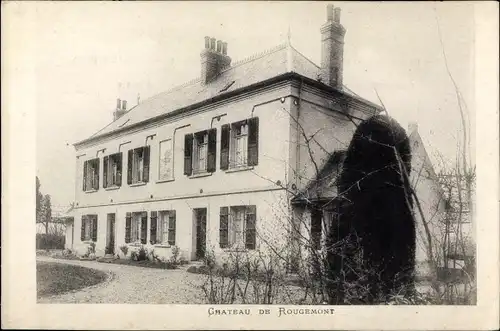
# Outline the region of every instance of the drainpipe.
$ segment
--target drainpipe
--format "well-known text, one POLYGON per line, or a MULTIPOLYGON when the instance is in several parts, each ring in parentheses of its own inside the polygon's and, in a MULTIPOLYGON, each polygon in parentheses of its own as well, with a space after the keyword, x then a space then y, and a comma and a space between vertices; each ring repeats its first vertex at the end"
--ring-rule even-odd
POLYGON ((180 126, 175 128, 173 132, 172 143, 172 176, 175 180, 175 154, 176 156, 175 149, 175 143, 176 131, 190 126, 190 124, 185 124, 187 125, 180 126))

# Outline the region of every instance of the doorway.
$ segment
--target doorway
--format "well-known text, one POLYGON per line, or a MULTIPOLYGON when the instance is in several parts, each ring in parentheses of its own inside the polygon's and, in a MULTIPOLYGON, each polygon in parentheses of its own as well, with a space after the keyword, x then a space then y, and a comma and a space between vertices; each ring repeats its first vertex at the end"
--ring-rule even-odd
POLYGON ((111 214, 107 214, 107 226, 106 247, 106 254, 114 255, 115 253, 115 214, 113 213, 109 213, 111 214))
POLYGON ((195 255, 197 260, 205 258, 206 244, 206 234, 207 212, 207 208, 200 208, 198 209, 194 209, 195 226, 196 232, 196 245, 195 249, 196 255, 195 255))

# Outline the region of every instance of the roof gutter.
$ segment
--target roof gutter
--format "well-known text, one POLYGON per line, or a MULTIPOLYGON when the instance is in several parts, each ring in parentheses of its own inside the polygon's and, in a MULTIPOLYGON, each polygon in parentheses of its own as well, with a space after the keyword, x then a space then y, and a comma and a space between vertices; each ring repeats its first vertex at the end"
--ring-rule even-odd
MULTIPOLYGON (((110 132, 88 138, 72 145, 76 148, 80 147, 88 143, 94 142, 110 136, 152 123, 157 121, 178 115, 185 112, 211 104, 226 99, 260 88, 275 84, 282 81, 291 80, 298 80, 307 83, 307 84, 337 96, 343 96, 345 93, 327 85, 294 72, 288 72, 269 79, 218 95, 176 110, 138 122, 122 128, 119 128, 110 132)), ((383 109, 379 106, 368 101, 348 95, 349 97, 382 111, 383 109)))

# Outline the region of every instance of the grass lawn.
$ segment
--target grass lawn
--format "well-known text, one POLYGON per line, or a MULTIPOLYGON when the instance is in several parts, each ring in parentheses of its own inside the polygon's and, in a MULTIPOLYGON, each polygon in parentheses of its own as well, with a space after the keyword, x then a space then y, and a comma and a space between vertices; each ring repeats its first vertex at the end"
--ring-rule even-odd
POLYGON ((107 277, 106 273, 96 270, 79 266, 68 265, 64 264, 47 262, 37 262, 37 298, 54 295, 95 285, 104 281, 107 277))

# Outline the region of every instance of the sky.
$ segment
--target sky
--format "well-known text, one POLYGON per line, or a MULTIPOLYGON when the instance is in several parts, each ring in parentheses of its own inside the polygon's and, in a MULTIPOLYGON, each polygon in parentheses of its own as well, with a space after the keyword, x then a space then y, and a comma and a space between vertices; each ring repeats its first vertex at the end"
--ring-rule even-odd
MULTIPOLYGON (((76 155, 73 144, 86 138, 110 123, 117 98, 128 99, 129 109, 136 104, 138 95, 141 100, 198 77, 200 73, 200 55, 206 35, 228 42, 228 55, 236 62, 284 42, 290 29, 292 45, 316 64, 320 63, 320 28, 326 19, 326 2, 53 2, 36 2, 28 9, 33 11, 30 33, 25 33, 23 42, 32 43, 36 55, 34 76, 36 87, 36 172, 40 179, 43 193, 50 194, 54 205, 67 206, 74 200, 76 155)), ((341 22, 346 29, 344 53, 344 84, 359 95, 378 104, 382 101, 391 116, 406 128, 410 122, 418 122, 418 129, 432 160, 438 153, 451 160, 456 155, 456 142, 460 135, 460 118, 455 90, 446 69, 438 32, 438 21, 449 68, 467 106, 472 130, 471 146, 474 147, 475 110, 474 104, 474 6, 468 2, 434 3, 384 3, 332 2, 342 9, 341 22)))

